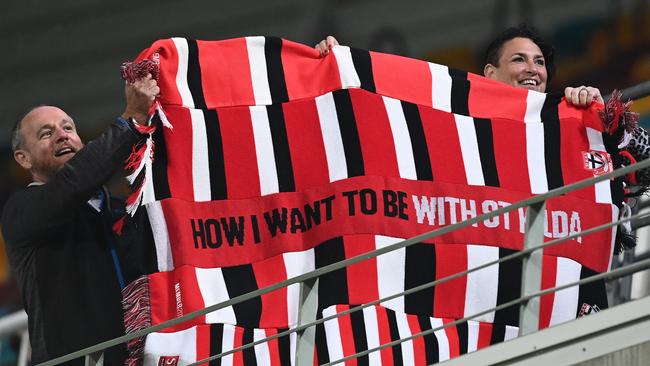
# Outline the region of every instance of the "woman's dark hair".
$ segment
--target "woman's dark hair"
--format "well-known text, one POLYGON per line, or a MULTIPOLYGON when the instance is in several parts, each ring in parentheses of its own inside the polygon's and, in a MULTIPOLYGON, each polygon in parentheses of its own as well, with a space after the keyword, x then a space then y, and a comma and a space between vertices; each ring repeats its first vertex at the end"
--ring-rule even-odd
POLYGON ((542 35, 537 28, 525 24, 521 24, 517 26, 508 28, 496 36, 488 46, 485 53, 485 65, 490 64, 499 67, 498 63, 502 52, 503 45, 509 40, 520 37, 529 39, 535 43, 540 49, 544 58, 549 82, 555 74, 555 52, 554 48, 542 35))

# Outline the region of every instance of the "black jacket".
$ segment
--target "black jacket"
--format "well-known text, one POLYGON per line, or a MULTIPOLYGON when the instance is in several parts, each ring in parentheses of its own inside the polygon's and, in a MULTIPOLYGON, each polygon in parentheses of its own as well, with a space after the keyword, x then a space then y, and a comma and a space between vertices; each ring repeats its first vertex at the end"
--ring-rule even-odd
MULTIPOLYGON (((124 334, 120 287, 110 250, 111 241, 115 242, 111 229, 113 219, 110 210, 95 211, 87 202, 122 164, 132 150, 133 145, 143 137, 125 125, 117 123, 81 150, 46 184, 28 187, 13 194, 4 207, 2 218, 2 230, 6 240, 8 257, 18 283, 28 317, 30 339, 32 347, 32 362, 37 363, 64 355, 124 334)), ((106 365, 118 364, 125 356, 126 348, 122 346, 105 353, 106 365)), ((70 364, 83 364, 83 358, 70 364)))

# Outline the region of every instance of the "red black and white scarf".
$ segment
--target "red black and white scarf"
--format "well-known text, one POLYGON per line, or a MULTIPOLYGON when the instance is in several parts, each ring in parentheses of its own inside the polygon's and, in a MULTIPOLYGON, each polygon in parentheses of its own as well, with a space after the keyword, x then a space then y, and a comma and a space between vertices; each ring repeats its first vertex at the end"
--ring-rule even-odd
MULTIPOLYGON (((197 41, 178 38, 157 41, 137 58, 158 63, 161 94, 154 119, 158 125, 132 178, 136 188, 124 233, 140 243, 146 257, 141 264, 149 275, 131 285, 125 295, 128 329, 151 325, 406 238, 485 213, 554 188, 611 171, 617 146, 603 130, 596 106, 583 110, 570 107, 558 96, 520 89, 443 66, 413 59, 338 46, 326 57, 303 45, 271 37, 248 37, 222 41, 197 41)), ((524 209, 358 264, 323 277, 320 282, 320 309, 365 303, 498 258, 522 248, 525 213, 524 209)), ((521 262, 491 267, 431 289, 382 304, 396 313, 454 320, 519 296, 521 262)), ((563 237, 617 219, 623 190, 618 183, 604 182, 548 201, 545 240, 563 237)), ((608 270, 617 233, 615 228, 544 249, 544 289, 608 270)), ((296 324, 297 288, 293 286, 205 316, 168 332, 208 329, 207 323, 266 329, 288 328, 296 324)), ((541 327, 575 318, 585 304, 592 308, 607 307, 602 284, 569 289, 542 298, 541 327)), ((502 327, 517 325, 516 309, 486 315, 477 320, 502 327)))

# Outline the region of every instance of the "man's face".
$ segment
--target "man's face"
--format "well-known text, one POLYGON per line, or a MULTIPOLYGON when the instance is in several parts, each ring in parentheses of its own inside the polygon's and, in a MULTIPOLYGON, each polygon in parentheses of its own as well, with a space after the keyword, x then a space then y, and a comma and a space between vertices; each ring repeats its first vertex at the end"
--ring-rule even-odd
POLYGON ((22 145, 14 154, 15 159, 20 165, 31 173, 34 180, 38 182, 46 182, 52 178, 57 171, 83 147, 83 143, 77 133, 74 122, 65 112, 58 108, 50 106, 40 106, 29 112, 24 118, 21 125, 22 145))
POLYGON ((547 76, 547 71, 544 57, 540 49, 531 39, 518 37, 505 42, 502 47, 498 63, 498 66, 489 64, 485 66, 484 71, 485 76, 502 82, 510 85, 540 92, 544 92, 546 88, 547 76))

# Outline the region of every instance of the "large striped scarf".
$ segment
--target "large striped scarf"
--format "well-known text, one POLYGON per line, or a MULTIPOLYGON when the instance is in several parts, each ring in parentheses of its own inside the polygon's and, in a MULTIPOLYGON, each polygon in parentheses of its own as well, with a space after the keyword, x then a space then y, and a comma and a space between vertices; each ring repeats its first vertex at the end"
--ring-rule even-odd
MULTIPOLYGON (((555 95, 514 88, 474 75, 423 61, 338 46, 323 59, 311 48, 273 37, 248 37, 216 42, 175 38, 157 41, 137 58, 158 62, 161 94, 154 119, 158 127, 142 150, 147 154, 131 177, 136 188, 124 234, 139 242, 144 255, 140 264, 148 275, 132 284, 125 293, 128 329, 155 324, 309 271, 439 227, 464 220, 563 185, 611 171, 617 145, 604 132, 595 106, 584 110, 572 108, 555 95)), ((362 304, 499 258, 522 248, 525 210, 521 210, 323 276, 319 288, 319 309, 322 314, 342 306, 362 304)), ((383 303, 379 308, 403 317, 417 316, 435 319, 458 319, 519 296, 522 263, 510 262, 481 270, 432 289, 383 303)), ((298 289, 292 286, 201 317, 166 332, 194 332, 197 348, 199 334, 212 333, 212 329, 240 329, 250 335, 296 326, 298 289)), ((546 240, 563 237, 617 219, 622 188, 615 182, 604 182, 548 201, 545 234, 546 240)), ((608 270, 616 236, 615 228, 544 249, 542 288, 549 288, 608 270)), ((572 288, 541 298, 540 327, 572 319, 582 310, 607 307, 603 283, 572 288)), ((490 324, 491 343, 503 340, 505 327, 517 327, 518 309, 505 309, 476 318, 477 322, 490 324)), ((317 339, 319 360, 323 359, 323 344, 329 355, 339 354, 327 331, 317 339)), ((133 360, 141 358, 144 351, 162 349, 154 344, 168 335, 151 335, 145 347, 133 347, 133 360)), ((179 356, 153 352, 145 358, 155 364, 161 356, 179 356)), ((367 328, 352 325, 357 333, 367 328)))

